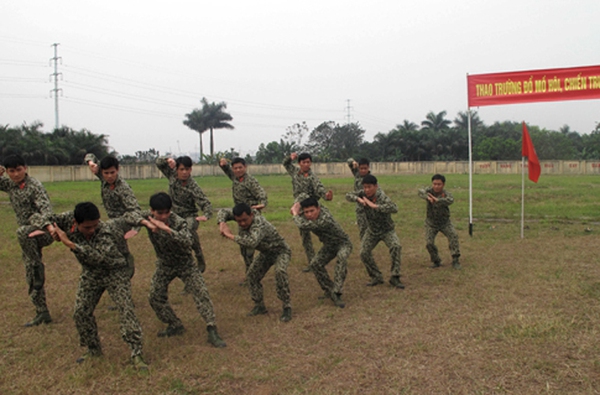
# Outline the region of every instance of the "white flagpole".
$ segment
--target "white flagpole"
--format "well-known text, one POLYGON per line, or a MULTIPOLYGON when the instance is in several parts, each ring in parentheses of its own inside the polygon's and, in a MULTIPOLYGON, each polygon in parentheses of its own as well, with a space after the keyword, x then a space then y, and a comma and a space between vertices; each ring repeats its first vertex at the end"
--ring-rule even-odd
MULTIPOLYGON (((472 137, 471 114, 470 107, 468 104, 468 111, 467 109, 468 119, 468 143, 469 149, 468 153, 469 161, 469 234, 472 238, 473 234, 473 198, 472 189, 473 191, 472 182, 473 169, 472 156, 472 137)), ((467 75, 467 81, 468 79, 468 73, 467 75)))
POLYGON ((521 217, 521 237, 523 240, 524 236, 524 200, 525 174, 525 170, 524 172, 525 166, 525 158, 526 157, 522 156, 522 196, 521 217))

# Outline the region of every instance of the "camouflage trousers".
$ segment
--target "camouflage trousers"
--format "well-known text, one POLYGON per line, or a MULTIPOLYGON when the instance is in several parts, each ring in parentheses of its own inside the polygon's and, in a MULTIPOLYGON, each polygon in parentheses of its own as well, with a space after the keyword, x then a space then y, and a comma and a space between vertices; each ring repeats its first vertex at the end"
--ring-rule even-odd
POLYGON ((92 349, 100 349, 101 347, 94 311, 103 293, 107 291, 119 311, 120 328, 121 338, 131 347, 131 357, 142 354, 142 328, 135 314, 131 291, 130 272, 126 266, 118 269, 97 271, 84 268, 81 274, 76 297, 74 320, 80 339, 80 345, 92 349))
POLYGON ((187 217, 185 219, 192 236, 193 241, 192 245, 192 249, 194 253, 198 263, 198 267, 206 267, 206 265, 198 233, 199 223, 196 219, 196 217, 187 217))
POLYGON ((368 222, 365 211, 364 207, 361 205, 357 205, 357 206, 355 210, 357 223, 359 230, 359 234, 361 241, 368 227, 368 222))
POLYGON ((291 306, 290 297, 289 280, 287 270, 291 257, 291 250, 276 250, 268 252, 260 252, 254 259, 247 272, 247 277, 251 298, 256 304, 263 303, 263 287, 261 282, 271 266, 275 266, 275 275, 277 295, 282 302, 284 308, 291 306))
POLYGON ((181 279, 185 285, 185 289, 192 295, 198 311, 208 326, 215 325, 215 315, 213 305, 211 300, 203 277, 199 269, 193 262, 189 262, 172 266, 166 265, 159 260, 156 264, 156 270, 152 278, 149 296, 149 301, 158 319, 162 322, 172 326, 182 326, 181 320, 177 317, 168 300, 168 285, 177 277, 181 279))
POLYGON ((245 269, 246 273, 248 272, 249 268, 253 261, 254 257, 255 250, 251 248, 240 246, 240 252, 243 258, 245 265, 245 269))
POLYGON ((388 248, 391 258, 391 276, 400 276, 401 254, 401 247, 399 239, 394 230, 381 234, 374 234, 369 227, 365 233, 361 241, 360 257, 371 279, 376 280, 383 281, 383 276, 374 260, 372 251, 380 241, 384 242, 388 248))
POLYGON ((32 226, 22 226, 17 229, 17 235, 22 251, 22 256, 25 268, 26 281, 28 288, 28 293, 32 302, 35 307, 37 315, 48 311, 44 286, 45 280, 45 267, 42 261, 42 248, 52 244, 54 240, 46 230, 43 235, 32 237, 28 237, 30 233, 38 229, 32 226))
POLYGON ((445 224, 440 226, 433 226, 425 223, 425 231, 426 247, 430 255, 431 262, 436 263, 440 263, 441 261, 435 242, 436 235, 440 232, 448 239, 450 250, 453 258, 456 259, 460 257, 460 253, 458 235, 451 222, 450 221, 445 224))
POLYGON ((332 293, 342 294, 343 286, 347 273, 347 264, 348 258, 351 253, 353 248, 351 243, 333 245, 324 245, 315 256, 311 262, 311 268, 322 290, 328 295, 332 293), (337 261, 334 271, 334 280, 332 281, 326 269, 326 265, 336 257, 337 261))
POLYGON ((312 242, 311 233, 309 230, 300 230, 300 234, 302 241, 302 245, 308 260, 309 264, 313 259, 315 255, 314 247, 312 242))

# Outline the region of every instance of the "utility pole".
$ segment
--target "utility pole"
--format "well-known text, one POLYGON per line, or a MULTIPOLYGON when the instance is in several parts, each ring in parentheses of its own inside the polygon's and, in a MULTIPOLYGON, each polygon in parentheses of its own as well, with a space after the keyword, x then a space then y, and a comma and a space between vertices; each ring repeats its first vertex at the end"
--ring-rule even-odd
POLYGON ((350 112, 351 112, 352 107, 350 105, 350 99, 347 99, 347 104, 346 108, 347 112, 346 119, 347 117, 347 124, 350 124, 351 117, 352 117, 350 112))
POLYGON ((55 103, 55 130, 59 128, 59 106, 58 108, 59 101, 58 96, 59 90, 62 94, 62 89, 58 88, 58 80, 59 74, 62 78, 62 73, 58 73, 58 61, 60 60, 62 65, 62 58, 57 56, 57 48, 60 43, 55 43, 51 45, 54 47, 54 57, 50 59, 51 65, 54 64, 54 72, 50 76, 50 80, 54 79, 54 88, 50 91, 51 96, 54 95, 55 103))

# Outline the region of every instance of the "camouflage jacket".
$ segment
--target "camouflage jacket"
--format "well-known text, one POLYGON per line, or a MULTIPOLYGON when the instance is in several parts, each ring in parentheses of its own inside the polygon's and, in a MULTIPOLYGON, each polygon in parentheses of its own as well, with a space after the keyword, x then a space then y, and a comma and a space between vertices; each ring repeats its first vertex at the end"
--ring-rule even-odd
POLYGON ((300 202, 310 197, 313 197, 318 200, 325 197, 326 193, 325 188, 317 176, 311 171, 307 173, 301 173, 300 168, 292 163, 292 159, 288 156, 283 160, 283 165, 292 178, 293 194, 295 202, 300 202))
POLYGON ((172 210, 176 214, 184 218, 193 217, 197 216, 198 212, 198 207, 202 210, 204 215, 209 219, 212 217, 212 207, 210 202, 194 179, 191 177, 185 182, 178 179, 176 170, 171 168, 168 164, 166 157, 159 157, 156 161, 156 165, 169 181, 169 193, 173 202, 172 210))
MULTIPOLYGON (((102 176, 102 172, 99 167, 96 175, 101 182, 101 193, 102 201, 108 217, 112 219, 127 216, 127 220, 130 222, 138 220, 141 209, 132 189, 126 181, 118 175, 115 183, 111 185, 105 181, 102 176)), ((87 154, 84 160, 86 164, 89 161, 98 164, 98 160, 94 154, 87 154)))
POLYGON ((223 171, 232 181, 232 193, 234 204, 245 203, 251 206, 262 204, 266 206, 267 204, 267 195, 265 191, 255 178, 247 173, 241 178, 236 178, 229 164, 224 165, 226 166, 220 166, 223 171))
MULTIPOLYGON (((395 229, 395 225, 391 215, 398 212, 398 206, 385 194, 381 188, 378 188, 374 196, 368 199, 379 207, 376 210, 368 206, 364 206, 365 212, 367 218, 368 226, 371 232, 378 235, 392 231, 395 229)), ((348 201, 357 202, 357 198, 367 198, 362 189, 360 192, 350 192, 346 194, 346 198, 348 201)))
POLYGON ((0 190, 8 193, 11 204, 15 212, 18 225, 21 226, 34 225, 40 228, 44 227, 50 224, 50 218, 53 213, 49 197, 44 187, 41 182, 27 174, 20 184, 14 183, 9 177, 0 177, 0 190))
POLYGON ((100 222, 94 234, 89 240, 78 230, 73 218, 73 211, 69 211, 61 214, 54 215, 53 220, 57 223, 58 227, 65 231, 69 239, 76 245, 72 251, 84 270, 95 272, 104 272, 116 269, 124 268, 128 266, 126 255, 127 248, 124 234, 133 225, 122 218, 109 220, 105 222, 100 222))
POLYGON ((435 196, 438 200, 434 203, 427 202, 426 224, 433 226, 446 225, 450 220, 450 211, 449 207, 454 201, 453 196, 444 189, 439 195, 435 194, 432 187, 430 187, 423 189, 419 189, 418 196, 426 201, 429 193, 435 196))
MULTIPOLYGON (((255 249, 263 253, 274 253, 287 252, 291 253, 291 249, 285 240, 278 232, 276 228, 254 209, 254 218, 252 223, 248 229, 239 228, 239 234, 235 236, 234 241, 243 247, 255 249)), ((223 209, 218 212, 217 220, 219 223, 224 222, 231 221, 235 219, 231 209, 223 209)))
POLYGON ((329 247, 342 245, 351 243, 348 235, 344 231, 340 225, 336 222, 331 213, 326 207, 320 206, 320 214, 316 220, 309 220, 301 215, 294 216, 293 219, 295 223, 300 229, 310 231, 314 233, 324 245, 329 247))
MULTIPOLYGON (((192 236, 185 219, 172 212, 166 224, 171 228, 171 233, 161 230, 154 232, 148 228, 148 236, 154 248, 159 263, 169 266, 175 266, 185 264, 193 263, 194 259, 192 251, 192 245, 193 241, 192 236)), ((147 218, 151 215, 150 211, 142 211, 143 218, 147 218)))

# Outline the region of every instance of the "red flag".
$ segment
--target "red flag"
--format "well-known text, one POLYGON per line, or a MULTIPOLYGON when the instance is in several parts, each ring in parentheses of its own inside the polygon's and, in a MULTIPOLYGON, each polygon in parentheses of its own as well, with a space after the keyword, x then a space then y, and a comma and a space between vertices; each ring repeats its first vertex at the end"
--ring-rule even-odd
POLYGON ((522 156, 527 157, 528 159, 528 175, 530 180, 537 183, 541 172, 541 169, 539 161, 532 142, 526 126, 525 122, 523 122, 522 151, 522 156))

